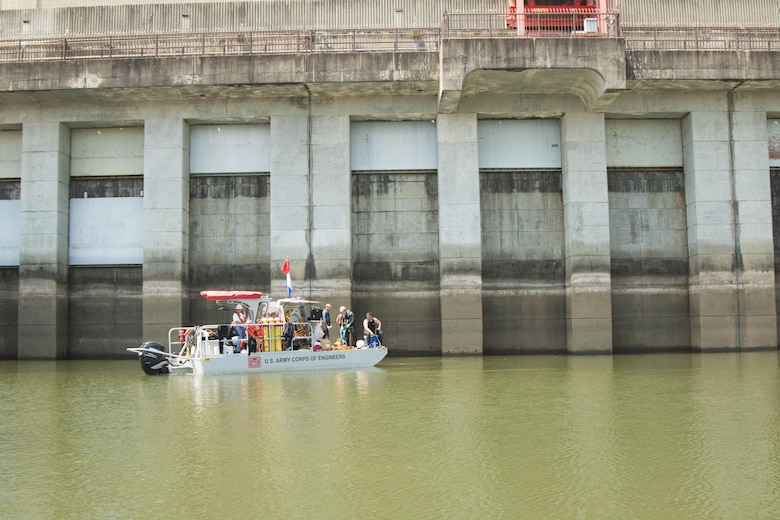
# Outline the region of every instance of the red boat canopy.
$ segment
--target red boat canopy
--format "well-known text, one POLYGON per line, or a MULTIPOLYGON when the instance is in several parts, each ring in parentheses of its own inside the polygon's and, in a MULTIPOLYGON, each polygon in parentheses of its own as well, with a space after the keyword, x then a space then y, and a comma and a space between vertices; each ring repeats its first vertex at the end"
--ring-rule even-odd
POLYGON ((201 291, 201 296, 210 301, 219 301, 239 299, 259 299, 264 295, 260 292, 252 291, 201 291))

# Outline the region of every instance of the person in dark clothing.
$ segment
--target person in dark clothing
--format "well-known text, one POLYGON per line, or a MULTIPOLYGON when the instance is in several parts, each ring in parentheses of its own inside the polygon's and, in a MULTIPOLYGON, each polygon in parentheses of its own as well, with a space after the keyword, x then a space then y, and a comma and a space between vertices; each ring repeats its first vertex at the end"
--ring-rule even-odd
POLYGON ((327 303, 323 311, 322 316, 322 321, 323 339, 330 339, 329 333, 332 326, 331 323, 331 319, 330 314, 331 304, 327 303))
POLYGON ((340 326, 342 344, 350 346, 354 346, 355 335, 354 332, 354 313, 343 306, 341 306, 339 315, 337 317, 337 322, 340 326))
POLYGON ((367 312, 366 317, 363 322, 363 333, 365 346, 379 346, 382 344, 383 334, 381 327, 382 326, 381 321, 373 316, 372 312, 367 312), (371 338, 376 338, 372 343, 371 338))

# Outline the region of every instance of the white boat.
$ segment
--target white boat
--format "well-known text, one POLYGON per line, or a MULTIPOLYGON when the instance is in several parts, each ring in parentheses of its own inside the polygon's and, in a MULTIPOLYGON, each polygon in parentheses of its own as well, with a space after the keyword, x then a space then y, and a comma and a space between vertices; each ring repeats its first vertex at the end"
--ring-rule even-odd
POLYGON ((227 324, 210 324, 169 329, 167 348, 158 342, 145 342, 141 346, 127 349, 138 354, 144 372, 151 375, 183 373, 208 374, 271 372, 372 367, 381 361, 388 353, 384 345, 367 347, 358 342, 358 347, 341 346, 339 340, 333 344, 322 339, 321 310, 316 307, 317 302, 293 298, 274 300, 257 291, 202 291, 201 296, 216 303, 223 311, 238 306, 244 309, 248 319, 244 331, 239 331, 227 324))

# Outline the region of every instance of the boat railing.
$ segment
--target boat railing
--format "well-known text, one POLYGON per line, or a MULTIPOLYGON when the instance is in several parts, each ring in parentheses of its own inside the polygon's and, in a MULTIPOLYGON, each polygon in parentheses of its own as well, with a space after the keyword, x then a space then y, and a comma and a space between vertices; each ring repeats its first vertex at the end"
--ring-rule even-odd
POLYGON ((314 342, 318 337, 316 333, 318 328, 321 332, 321 321, 317 320, 300 320, 300 321, 290 323, 294 326, 292 341, 292 349, 311 348, 314 342))
POLYGON ((277 351, 307 349, 312 348, 314 341, 320 337, 321 320, 302 320, 285 323, 275 319, 261 319, 258 323, 241 325, 245 331, 241 337, 236 333, 234 324, 212 324, 170 328, 168 335, 168 354, 185 357, 199 357, 244 351, 272 352, 277 351))

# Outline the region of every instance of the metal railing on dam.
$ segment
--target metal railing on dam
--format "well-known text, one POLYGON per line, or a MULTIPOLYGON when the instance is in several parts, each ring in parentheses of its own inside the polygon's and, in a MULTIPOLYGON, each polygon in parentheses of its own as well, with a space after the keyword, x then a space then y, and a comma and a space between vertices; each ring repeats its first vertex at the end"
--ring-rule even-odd
POLYGON ((28 62, 77 59, 145 58, 154 57, 368 52, 439 52, 442 40, 460 38, 508 39, 513 38, 624 38, 627 50, 641 51, 656 50, 664 51, 683 50, 689 51, 780 50, 780 28, 733 28, 729 27, 667 28, 621 27, 618 13, 581 13, 526 15, 511 13, 444 13, 441 28, 263 31, 189 32, 137 35, 0 39, 0 62, 28 62))
POLYGON ((23 62, 77 59, 145 58, 150 57, 268 54, 364 52, 438 52, 442 39, 455 38, 578 37, 618 36, 618 16, 612 13, 548 14, 543 19, 505 13, 444 13, 440 27, 383 29, 201 32, 178 32, 142 35, 84 36, 64 37, 0 39, 0 62, 23 62), (516 28, 519 19, 522 30, 516 28), (589 25, 586 18, 596 23, 589 25))
POLYGON ((158 34, 154 35, 32 39, 0 40, 0 62, 21 62, 78 59, 140 58, 155 57, 308 53, 438 51, 441 36, 439 28, 412 30, 325 30, 289 31, 190 33, 158 34))
POLYGON ((574 10, 567 13, 554 13, 542 10, 535 12, 501 14, 489 13, 444 13, 442 31, 442 38, 624 38, 627 50, 682 50, 695 51, 780 50, 780 27, 735 27, 719 26, 685 27, 652 27, 623 25, 619 12, 595 12, 587 10, 574 10))
POLYGON ((699 51, 722 51, 755 50, 773 51, 780 50, 780 28, 753 28, 749 29, 726 27, 670 28, 646 28, 624 27, 623 32, 626 42, 627 50, 641 51, 646 50, 670 51, 674 50, 699 51))
POLYGON ((614 12, 597 12, 593 10, 577 9, 564 12, 551 12, 539 9, 539 12, 513 13, 444 13, 442 24, 442 38, 581 38, 620 37, 619 14, 614 12))

